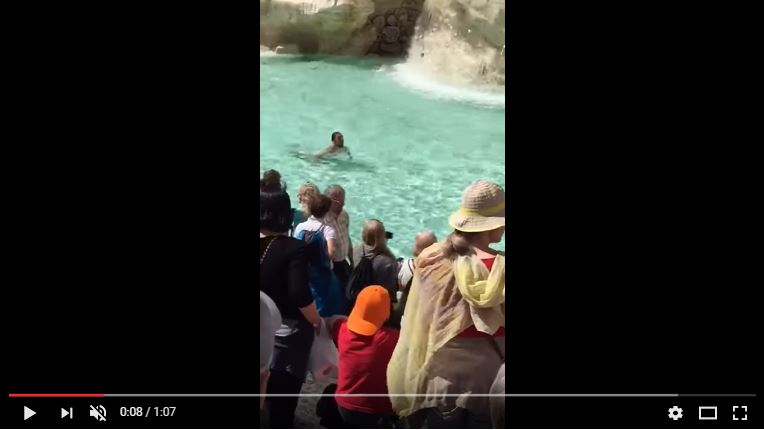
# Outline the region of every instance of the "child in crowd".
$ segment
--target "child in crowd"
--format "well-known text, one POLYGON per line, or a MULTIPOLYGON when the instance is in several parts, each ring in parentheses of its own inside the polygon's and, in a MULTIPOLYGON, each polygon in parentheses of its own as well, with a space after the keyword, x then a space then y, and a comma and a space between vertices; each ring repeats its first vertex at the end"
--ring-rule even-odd
MULTIPOLYGON (((388 364, 399 337, 399 330, 383 325, 390 317, 391 302, 388 290, 377 284, 363 289, 356 298, 356 303, 348 318, 334 317, 329 319, 329 326, 339 352, 339 368, 336 394, 388 394, 386 373, 388 364)), ((384 396, 374 397, 347 397, 337 396, 336 400, 341 417, 350 428, 390 428, 395 420, 395 415, 389 398, 384 396)))

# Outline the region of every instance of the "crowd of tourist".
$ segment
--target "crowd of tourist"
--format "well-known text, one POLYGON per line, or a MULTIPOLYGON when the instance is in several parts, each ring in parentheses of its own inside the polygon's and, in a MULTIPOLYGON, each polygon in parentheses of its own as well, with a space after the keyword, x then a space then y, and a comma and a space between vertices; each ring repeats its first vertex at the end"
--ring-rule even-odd
POLYGON ((270 428, 293 428, 299 393, 307 375, 313 340, 328 333, 337 348, 336 386, 327 394, 337 418, 325 425, 336 428, 495 428, 504 427, 505 281, 505 255, 490 246, 502 240, 505 227, 504 191, 495 182, 475 181, 463 192, 461 204, 448 219, 453 231, 440 242, 432 232, 420 231, 413 239, 413 258, 397 259, 386 245, 390 235, 380 219, 364 220, 359 242, 354 246, 350 237, 350 220, 345 208, 345 189, 334 183, 321 192, 317 185, 308 183, 299 186, 295 209, 280 174, 270 169, 260 180, 260 335, 261 409, 261 423, 270 428))

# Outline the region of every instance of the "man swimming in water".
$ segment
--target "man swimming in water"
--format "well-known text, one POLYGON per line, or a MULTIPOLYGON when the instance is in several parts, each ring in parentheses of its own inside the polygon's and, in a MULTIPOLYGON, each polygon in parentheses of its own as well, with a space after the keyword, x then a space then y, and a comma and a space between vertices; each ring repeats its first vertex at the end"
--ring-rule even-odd
POLYGON ((344 138, 341 132, 336 131, 332 133, 331 138, 332 144, 323 150, 313 155, 317 158, 324 158, 338 154, 343 152, 347 154, 349 159, 352 160, 352 157, 348 148, 344 146, 344 138))

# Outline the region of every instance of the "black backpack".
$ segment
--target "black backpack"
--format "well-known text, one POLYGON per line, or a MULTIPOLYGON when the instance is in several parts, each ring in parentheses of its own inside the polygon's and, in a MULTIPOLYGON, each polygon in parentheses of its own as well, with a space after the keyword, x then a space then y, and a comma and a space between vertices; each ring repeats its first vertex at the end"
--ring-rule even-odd
POLYGON ((349 280, 345 290, 346 297, 349 305, 348 309, 352 310, 358 295, 363 288, 374 284, 373 277, 373 268, 372 261, 374 257, 362 256, 360 261, 353 270, 349 278, 349 280))

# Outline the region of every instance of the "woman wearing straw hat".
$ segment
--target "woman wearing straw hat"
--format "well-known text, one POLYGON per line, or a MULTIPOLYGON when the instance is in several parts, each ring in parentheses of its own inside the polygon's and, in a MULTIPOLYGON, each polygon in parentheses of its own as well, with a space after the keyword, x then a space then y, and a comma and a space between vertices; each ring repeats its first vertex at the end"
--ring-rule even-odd
POLYGON ((477 180, 464 191, 460 209, 449 217, 449 223, 454 230, 445 241, 429 247, 417 257, 415 274, 402 323, 400 338, 387 369, 388 386, 394 411, 406 420, 411 428, 491 428, 491 415, 488 394, 504 359, 505 343, 504 331, 505 273, 504 254, 489 247, 502 240, 505 224, 504 192, 496 183, 477 180))

